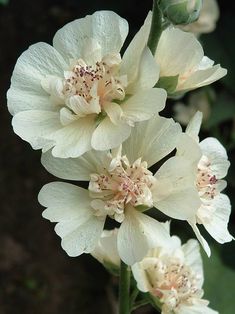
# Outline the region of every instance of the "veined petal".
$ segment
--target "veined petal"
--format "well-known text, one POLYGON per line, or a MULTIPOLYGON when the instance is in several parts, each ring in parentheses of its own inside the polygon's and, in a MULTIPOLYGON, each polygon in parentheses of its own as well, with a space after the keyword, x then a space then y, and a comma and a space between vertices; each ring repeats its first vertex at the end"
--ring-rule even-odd
POLYGON ((51 153, 54 157, 67 158, 72 157, 76 157, 80 156, 91 149, 91 138, 95 128, 94 118, 92 115, 86 116, 88 117, 81 118, 74 122, 68 125, 53 133, 47 135, 47 139, 51 140, 55 143, 51 153))
MULTIPOLYGON (((16 114, 13 118, 12 123, 14 131, 17 134, 23 139, 27 141, 31 144, 34 149, 39 149, 44 147, 44 145, 48 144, 48 140, 45 140, 45 137, 53 132, 55 132, 61 128, 61 124, 59 118, 59 113, 55 112, 36 110, 26 110, 28 111, 23 111, 16 114)), ((53 145, 53 141, 51 141, 51 146, 53 145)))
POLYGON ((42 164, 47 170, 47 171, 51 173, 57 177, 68 180, 86 181, 90 181, 90 175, 93 173, 99 173, 100 169, 104 167, 108 167, 109 163, 109 158, 108 160, 107 152, 97 152, 93 150, 88 152, 77 158, 56 158, 52 156, 51 151, 45 152, 47 153, 42 154, 41 160, 42 164))
POLYGON ((183 74, 188 71, 198 66, 204 55, 203 50, 200 44, 193 34, 187 33, 180 30, 172 27, 168 27, 162 34, 159 41, 155 56, 157 62, 160 66, 160 76, 175 76, 179 74, 183 74))
POLYGON ((198 240, 201 244, 204 250, 208 256, 209 258, 211 254, 211 252, 210 248, 207 242, 201 234, 196 224, 196 222, 192 221, 188 221, 194 232, 198 240))
POLYGON ((82 54, 84 46, 87 42, 87 38, 91 38, 95 40, 100 45, 101 49, 101 55, 103 56, 109 53, 119 52, 124 42, 128 32, 128 25, 127 21, 119 16, 115 13, 111 11, 96 11, 93 15, 89 15, 84 18, 78 19, 72 22, 67 24, 58 31, 55 35, 53 41, 53 45, 66 59, 73 58, 78 59, 82 54))
POLYGON ((164 213, 169 216, 177 219, 186 220, 190 218, 195 216, 197 210, 201 204, 201 202, 197 191, 194 185, 195 179, 195 175, 190 162, 185 159, 181 157, 176 156, 169 159, 162 165, 155 175, 157 181, 152 190, 154 206, 164 213))
POLYGON ((192 163, 192 165, 194 173, 196 173, 197 169, 198 163, 202 156, 202 153, 199 145, 198 144, 192 137, 185 133, 181 133, 177 145, 177 151, 176 155, 179 156, 180 156, 186 159, 190 162, 192 163))
POLYGON ((230 163, 228 160, 227 152, 220 142, 215 138, 210 137, 205 139, 199 144, 203 154, 209 158, 211 164, 210 167, 214 175, 219 179, 224 178, 227 174, 228 169, 230 165, 230 163))
POLYGON ((234 239, 230 234, 228 230, 228 224, 229 218, 231 211, 231 205, 228 197, 224 194, 220 194, 217 196, 212 200, 211 199, 210 206, 212 206, 215 210, 212 216, 212 220, 209 222, 203 223, 203 224, 205 228, 216 241, 222 244, 228 242, 232 241, 234 239))
POLYGON ((227 70, 223 68, 221 68, 219 64, 207 69, 195 71, 188 79, 186 79, 184 83, 180 85, 180 90, 185 91, 195 89, 203 86, 208 85, 218 80, 223 77, 227 74, 227 70))
POLYGON ((125 52, 123 56, 123 58, 121 66, 121 73, 126 74, 127 74, 129 82, 133 82, 136 78, 138 74, 138 69, 141 56, 145 46, 146 46, 149 33, 151 24, 152 13, 150 12, 149 12, 145 20, 144 24, 137 33, 132 40, 125 52))
POLYGON ((141 90, 145 90, 154 87, 157 82, 159 78, 159 75, 160 69, 155 60, 149 48, 145 47, 141 56, 136 79, 133 83, 129 85, 126 91, 127 94, 133 94, 141 90))
POLYGON ((49 100, 49 95, 45 92, 41 86, 41 80, 47 75, 55 75, 59 76, 63 75, 63 70, 68 66, 60 54, 51 46, 45 43, 41 42, 29 47, 19 58, 15 66, 11 80, 11 86, 7 94, 8 104, 8 108, 11 114, 14 115, 20 111, 33 109, 44 110, 50 110, 51 108, 49 100))
POLYGON ((199 138, 198 136, 200 129, 203 117, 202 112, 199 111, 198 110, 189 122, 186 129, 185 133, 192 137, 196 142, 199 142, 199 138))
POLYGON ((141 91, 136 93, 128 99, 125 103, 121 105, 123 112, 124 118, 128 121, 130 121, 130 124, 135 122, 147 120, 149 119, 159 112, 164 109, 167 96, 166 91, 162 89, 153 88, 145 91, 141 91))
POLYGON ((85 216, 85 220, 93 214, 90 204, 91 200, 89 194, 87 190, 76 186, 71 184, 60 182, 53 182, 43 186, 38 196, 39 203, 43 206, 47 207, 42 214, 44 218, 48 219, 52 222, 64 221, 77 219, 82 220, 85 216))
POLYGON ((103 107, 104 111, 106 112, 110 119, 112 123, 116 125, 119 124, 120 124, 122 116, 123 116, 123 112, 120 105, 119 105, 115 103, 105 103, 103 107))
POLYGON ((131 131, 131 127, 127 124, 125 123, 113 124, 109 118, 110 117, 106 117, 98 126, 95 130, 92 136, 91 143, 92 147, 96 150, 107 150, 119 146, 123 141, 129 137, 131 131))
POLYGON ((157 115, 150 119, 150 120, 137 123, 130 136, 123 144, 123 152, 128 158, 130 162, 133 162, 140 158, 148 163, 148 167, 150 167, 170 153, 176 146, 179 138, 181 134, 181 128, 179 124, 174 122, 174 120, 161 117, 157 115))
POLYGON ((126 264, 131 265, 137 262, 142 260, 147 253, 149 249, 159 246, 165 246, 167 247, 170 240, 170 236, 165 227, 163 223, 163 225, 154 219, 138 211, 133 208, 130 208, 125 210, 125 218, 120 227, 118 234, 118 249, 120 257, 126 264))

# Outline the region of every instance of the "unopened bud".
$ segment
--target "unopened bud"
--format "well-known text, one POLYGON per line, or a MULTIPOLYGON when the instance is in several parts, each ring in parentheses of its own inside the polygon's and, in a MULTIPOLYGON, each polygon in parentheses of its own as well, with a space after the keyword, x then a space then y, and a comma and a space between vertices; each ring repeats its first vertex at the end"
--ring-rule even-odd
POLYGON ((195 21, 199 18, 201 7, 202 9, 202 0, 161 0, 160 3, 160 7, 162 11, 164 16, 168 19, 174 24, 176 25, 181 24, 187 24, 191 23, 195 21))

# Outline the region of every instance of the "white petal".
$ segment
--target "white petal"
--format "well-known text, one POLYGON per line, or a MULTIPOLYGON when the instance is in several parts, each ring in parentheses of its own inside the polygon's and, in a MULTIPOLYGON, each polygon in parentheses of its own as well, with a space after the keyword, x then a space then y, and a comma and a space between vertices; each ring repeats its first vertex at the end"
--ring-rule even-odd
POLYGON ((229 199, 226 195, 222 194, 220 194, 214 198, 211 202, 210 206, 211 206, 216 210, 213 214, 212 219, 210 222, 206 223, 203 224, 206 229, 215 240, 221 244, 232 241, 233 239, 228 230, 228 224, 229 218, 231 211, 231 205, 229 199))
POLYGON ((116 125, 120 123, 123 115, 123 110, 122 112, 121 106, 115 103, 105 103, 103 107, 104 111, 106 112, 110 119, 112 123, 116 125))
POLYGON ((41 86, 41 81, 47 75, 63 76, 63 71, 68 66, 58 52, 48 44, 40 42, 29 47, 18 59, 11 79, 11 86, 7 93, 8 103, 8 109, 12 115, 24 110, 34 109, 43 110, 50 110, 50 104, 49 95, 45 92, 41 86))
POLYGON ((46 139, 46 136, 60 129, 61 125, 59 118, 59 113, 55 112, 36 110, 26 110, 28 111, 23 111, 16 114, 13 118, 12 123, 15 133, 17 134, 23 139, 30 143, 34 149, 40 149, 49 144, 50 148, 53 144, 53 141, 46 139))
POLYGON ((194 185, 195 179, 195 175, 193 171, 190 163, 185 159, 181 157, 172 157, 165 162, 157 172, 155 175, 157 182, 154 187, 152 191, 153 194, 154 206, 167 215, 174 218, 178 219, 185 220, 191 217, 194 217, 201 203, 199 198, 198 193, 194 185))
POLYGON ((127 121, 130 121, 130 123, 147 120, 149 119, 159 112, 164 109, 167 95, 165 90, 156 88, 154 88, 144 91, 140 91, 136 93, 131 97, 123 104, 122 103, 121 107, 123 111, 123 114, 127 121))
POLYGON ((198 65, 202 59, 204 54, 202 48, 200 44, 193 34, 187 33, 180 30, 172 27, 168 27, 162 34, 159 41, 155 56, 157 62, 160 66, 160 76, 173 76, 184 73, 198 65))
POLYGON ((137 123, 130 136, 123 144, 123 152, 128 158, 132 163, 141 157, 143 161, 147 162, 149 167, 156 163, 167 155, 175 148, 181 133, 181 128, 179 124, 175 123, 173 119, 169 119, 158 116, 154 116, 154 117, 147 121, 137 123))
POLYGON ((90 115, 86 117, 78 119, 78 120, 66 126, 55 132, 48 135, 47 138, 54 141, 55 145, 52 151, 52 155, 55 157, 66 158, 72 157, 76 157, 80 156, 91 149, 91 137, 93 132, 95 128, 94 117, 90 115))
POLYGON ((190 239, 183 246, 182 244, 182 249, 184 253, 186 266, 187 265, 190 266, 193 271, 199 276, 198 278, 200 282, 200 286, 197 287, 201 288, 202 286, 204 277, 203 272, 203 265, 201 256, 200 251, 200 247, 198 241, 194 239, 190 239))
POLYGON ((185 133, 192 137, 195 141, 199 142, 198 134, 199 134, 200 129, 203 117, 202 112, 199 111, 198 110, 189 122, 187 127, 185 133))
POLYGON ((188 134, 182 133, 179 138, 177 146, 177 154, 175 155, 183 157, 189 161, 192 165, 194 173, 196 173, 198 164, 202 156, 202 153, 199 144, 190 136, 188 134))
POLYGON ((93 15, 89 15, 84 18, 76 20, 67 24, 58 31, 57 32, 54 37, 53 42, 54 47, 67 59, 73 58, 78 59, 82 54, 84 47, 87 43, 87 38, 91 38, 95 40, 100 45, 101 49, 101 55, 103 56, 109 53, 115 52, 119 52, 124 42, 128 32, 128 23, 122 18, 113 12, 111 11, 96 11, 93 15))
POLYGON ((149 31, 150 31, 151 21, 152 14, 149 12, 143 25, 132 40, 125 52, 123 56, 123 58, 121 66, 121 73, 126 74, 127 74, 128 78, 128 82, 131 82, 135 80, 137 76, 138 72, 139 64, 141 57, 141 55, 147 43, 149 31))
POLYGON ((125 139, 129 137, 131 131, 131 127, 127 124, 125 123, 113 124, 107 116, 98 126, 95 130, 92 136, 91 144, 94 149, 97 150, 106 150, 119 146, 125 139))
POLYGON ((154 87, 158 80, 160 70, 149 48, 145 47, 141 56, 140 62, 136 79, 131 85, 129 85, 126 91, 127 94, 133 94, 141 90, 145 90, 154 87))
POLYGON ((191 226, 197 238, 201 244, 204 250, 208 256, 209 258, 211 254, 211 252, 210 248, 207 242, 201 234, 196 224, 196 223, 188 221, 191 226))
POLYGON ((126 264, 131 265, 137 262, 142 260, 147 253, 149 249, 158 246, 168 246, 170 240, 170 236, 165 227, 160 223, 154 219, 138 211, 133 208, 130 208, 125 210, 125 218, 120 227, 118 234, 118 249, 120 257, 126 264))
POLYGON ((224 178, 227 174, 228 169, 230 165, 230 163, 228 160, 227 152, 220 142, 215 138, 209 137, 200 142, 200 147, 202 151, 203 155, 207 156, 209 158, 211 165, 210 167, 214 175, 219 179, 224 178))
POLYGON ((227 70, 223 68, 220 67, 220 65, 216 65, 206 70, 199 70, 194 72, 180 87, 181 90, 186 90, 198 88, 203 86, 208 85, 218 80, 223 77, 227 74, 227 70))
POLYGON ((46 169, 55 176, 60 178, 69 180, 86 181, 90 181, 90 175, 94 173, 99 173, 100 169, 104 167, 108 167, 108 157, 106 152, 97 152, 93 150, 88 152, 77 158, 56 158, 52 156, 51 151, 45 152, 47 153, 42 154, 41 162, 46 169))
POLYGON ((141 267, 141 263, 136 263, 131 267, 133 275, 137 283, 137 285, 138 289, 142 292, 148 292, 149 290, 149 283, 147 277, 146 279, 146 274, 145 270, 141 267))
MULTIPOLYGON (((89 253, 93 251, 96 246, 99 239, 101 235, 104 225, 104 220, 94 216, 91 216, 87 221, 82 224, 78 225, 76 229, 73 230, 65 236, 62 239, 61 245, 68 255, 72 257, 78 256, 83 253, 89 253)), ((59 234, 57 228, 58 224, 54 230, 59 234)))
POLYGON ((93 213, 90 204, 91 200, 89 194, 87 190, 76 186, 71 184, 60 182, 53 182, 43 186, 38 196, 39 203, 43 206, 47 207, 42 214, 44 218, 48 219, 52 222, 57 222, 67 220, 72 220, 76 219, 80 220, 89 218, 93 213))

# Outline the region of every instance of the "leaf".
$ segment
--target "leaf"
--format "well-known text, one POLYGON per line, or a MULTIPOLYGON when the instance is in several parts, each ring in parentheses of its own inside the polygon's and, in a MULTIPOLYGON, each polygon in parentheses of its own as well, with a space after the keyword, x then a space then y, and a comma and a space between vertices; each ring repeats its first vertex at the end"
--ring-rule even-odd
POLYGON ((166 90, 168 94, 172 94, 175 90, 178 82, 178 76, 180 75, 175 75, 177 76, 171 76, 161 77, 156 85, 156 87, 165 89, 166 90))
POLYGON ((235 292, 235 271, 231 268, 224 265, 220 257, 218 250, 215 249, 215 247, 211 247, 212 253, 211 258, 209 258, 203 253, 204 269, 204 274, 205 278, 204 287, 203 286, 205 293, 204 298, 210 301, 210 307, 218 311, 222 314, 230 314, 234 313, 235 305, 234 290, 235 292))
POLYGON ((0 4, 5 5, 7 5, 9 2, 9 0, 0 0, 0 4))

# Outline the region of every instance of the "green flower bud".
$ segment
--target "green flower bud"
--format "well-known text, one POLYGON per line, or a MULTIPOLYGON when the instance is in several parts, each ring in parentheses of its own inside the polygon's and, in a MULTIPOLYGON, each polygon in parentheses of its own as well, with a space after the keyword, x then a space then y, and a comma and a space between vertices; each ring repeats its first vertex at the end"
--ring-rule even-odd
POLYGON ((195 21, 199 18, 200 11, 202 7, 202 0, 161 0, 159 4, 164 16, 168 19, 174 24, 176 25, 181 24, 187 24, 191 23, 195 21))

